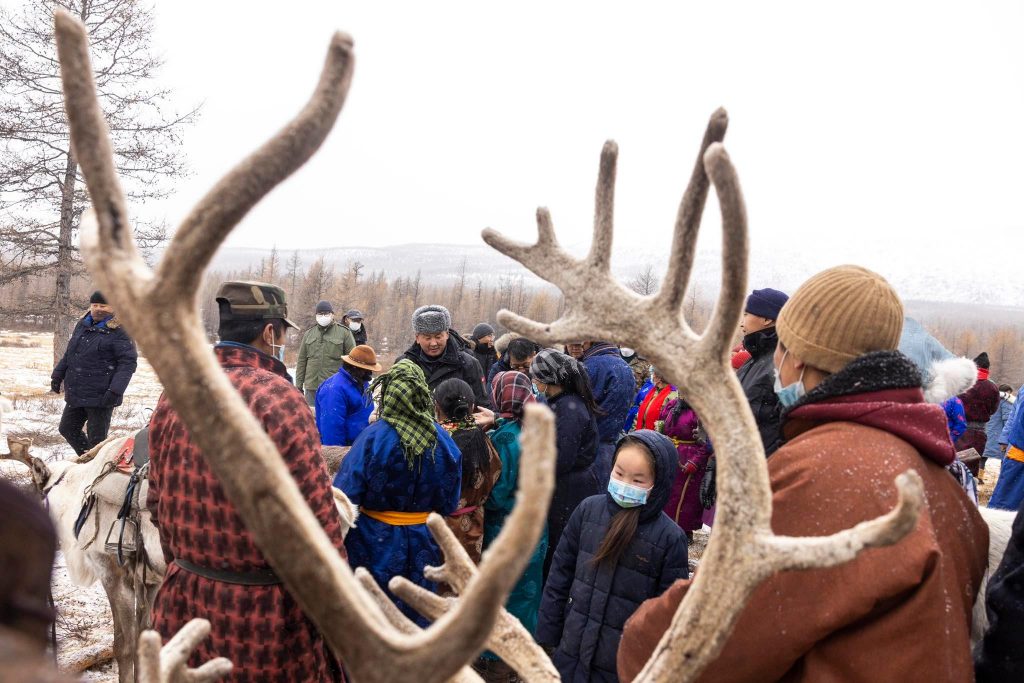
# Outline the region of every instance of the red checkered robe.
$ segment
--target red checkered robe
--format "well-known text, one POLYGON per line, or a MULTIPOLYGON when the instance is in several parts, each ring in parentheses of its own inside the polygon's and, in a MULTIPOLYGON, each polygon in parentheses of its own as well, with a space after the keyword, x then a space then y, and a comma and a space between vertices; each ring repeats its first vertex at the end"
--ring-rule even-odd
MULTIPOLYGON (((212 634, 195 651, 189 663, 194 667, 216 656, 228 657, 235 665, 228 680, 240 682, 338 681, 338 667, 321 636, 283 585, 247 586, 214 581, 186 571, 171 563, 176 556, 205 567, 244 573, 269 566, 169 401, 162 395, 151 421, 148 508, 152 511, 169 568, 152 610, 153 627, 167 640, 192 618, 206 618, 212 623, 212 634)), ((214 349, 224 371, 281 452, 302 493, 336 547, 344 555, 341 520, 333 502, 330 479, 320 454, 320 441, 313 416, 301 393, 293 386, 282 363, 250 347, 222 345, 214 349)))

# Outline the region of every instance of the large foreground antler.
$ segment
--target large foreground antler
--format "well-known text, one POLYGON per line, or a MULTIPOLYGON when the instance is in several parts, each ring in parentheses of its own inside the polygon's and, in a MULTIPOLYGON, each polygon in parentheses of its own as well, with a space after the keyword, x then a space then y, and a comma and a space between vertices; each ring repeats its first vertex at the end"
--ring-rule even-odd
MULTIPOLYGON (((97 102, 84 27, 64 12, 56 13, 56 36, 73 150, 85 176, 96 217, 84 220, 81 240, 86 264, 162 381, 166 393, 268 561, 354 677, 362 683, 396 680, 441 681, 450 678, 481 651, 501 607, 530 557, 519 549, 535 547, 542 531, 553 484, 553 448, 523 453, 520 502, 457 606, 427 630, 409 637, 390 625, 373 599, 363 590, 318 523, 273 444, 219 368, 203 334, 198 313, 196 283, 219 244, 252 206, 309 158, 324 140, 342 107, 352 75, 352 41, 341 33, 333 36, 321 78, 311 99, 295 119, 219 182, 183 222, 154 274, 136 251, 124 198, 114 167, 108 132, 97 102)), ((550 416, 535 410, 524 430, 543 429, 550 435, 550 416)))
POLYGON ((676 385, 701 416, 715 444, 718 461, 718 498, 715 528, 695 580, 638 681, 692 681, 717 656, 752 590, 767 577, 781 570, 831 566, 851 560, 863 548, 893 544, 914 528, 923 496, 921 480, 915 472, 902 473, 896 480, 900 501, 890 514, 825 538, 794 538, 775 536, 770 529, 771 494, 762 444, 738 380, 728 367, 727 356, 742 311, 747 277, 747 233, 745 209, 736 173, 721 143, 728 123, 724 110, 717 110, 711 117, 693 173, 678 212, 668 270, 659 293, 642 297, 621 286, 611 274, 612 217, 617 148, 614 142, 606 143, 601 155, 592 246, 586 259, 576 260, 558 246, 547 209, 537 210, 538 240, 534 246, 515 243, 490 229, 483 232, 484 241, 562 289, 569 307, 563 318, 545 325, 502 310, 497 319, 514 331, 546 345, 580 339, 602 339, 634 347, 676 385), (721 293, 711 321, 702 336, 695 333, 684 318, 682 304, 693 262, 698 229, 711 178, 719 197, 723 226, 723 266, 721 293), (644 325, 621 327, 606 315, 607 310, 630 310, 644 325))

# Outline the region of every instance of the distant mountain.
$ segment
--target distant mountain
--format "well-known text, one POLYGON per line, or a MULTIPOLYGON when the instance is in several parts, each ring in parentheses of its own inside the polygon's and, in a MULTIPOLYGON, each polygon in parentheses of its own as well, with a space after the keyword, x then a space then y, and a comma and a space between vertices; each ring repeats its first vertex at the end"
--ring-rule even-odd
MULTIPOLYGON (((434 282, 456 281, 464 261, 468 282, 496 283, 500 277, 523 275, 526 286, 543 287, 547 284, 519 264, 481 243, 474 245, 437 244, 408 244, 385 247, 345 247, 297 250, 303 265, 308 266, 321 256, 339 272, 356 260, 365 266, 364 274, 383 270, 389 277, 414 276, 419 271, 424 279, 434 282)), ((993 275, 990 281, 969 280, 970 273, 934 268, 924 272, 908 269, 905 264, 895 261, 887 265, 865 264, 883 272, 905 300, 1003 306, 1019 310, 1024 306, 1024 286, 1014 277, 998 278, 993 275)), ((784 259, 778 259, 778 254, 762 252, 751 254, 749 283, 753 287, 771 286, 791 293, 804 280, 827 265, 814 255, 797 252, 786 253, 784 259)), ((612 264, 614 273, 625 282, 631 279, 650 265, 659 277, 664 273, 667 261, 667 249, 645 248, 627 244, 615 246, 612 264)), ((711 299, 718 293, 721 274, 721 258, 719 249, 698 249, 695 260, 693 280, 700 298, 711 299)), ((212 268, 223 271, 237 270, 256 265, 270 254, 270 249, 224 248, 215 255, 212 268)), ((586 252, 587 245, 569 245, 569 250, 581 256, 586 252)), ((279 254, 282 268, 294 252, 281 250, 279 254)))

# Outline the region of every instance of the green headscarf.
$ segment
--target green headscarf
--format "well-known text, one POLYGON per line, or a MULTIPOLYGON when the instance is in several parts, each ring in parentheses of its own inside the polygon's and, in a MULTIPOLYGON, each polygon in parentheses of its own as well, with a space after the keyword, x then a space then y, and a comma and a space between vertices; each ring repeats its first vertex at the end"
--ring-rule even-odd
POLYGON ((408 464, 411 470, 416 459, 429 449, 432 455, 437 439, 433 408, 433 400, 422 369, 409 359, 402 359, 387 372, 376 379, 371 386, 371 392, 380 387, 381 404, 378 417, 393 427, 398 435, 408 464))

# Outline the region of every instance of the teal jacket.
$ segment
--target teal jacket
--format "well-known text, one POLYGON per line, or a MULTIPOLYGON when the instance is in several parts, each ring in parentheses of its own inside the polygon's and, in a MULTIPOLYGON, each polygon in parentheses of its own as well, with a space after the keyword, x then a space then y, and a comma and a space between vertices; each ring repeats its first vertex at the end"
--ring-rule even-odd
MULTIPOLYGON (((521 451, 519 440, 521 425, 516 421, 499 419, 497 428, 491 431, 489 436, 501 460, 501 474, 484 505, 484 549, 488 548, 500 532, 515 503, 518 481, 521 451)), ((542 571, 548 543, 546 528, 522 576, 511 592, 506 607, 532 635, 536 629, 543 585, 542 571)))

